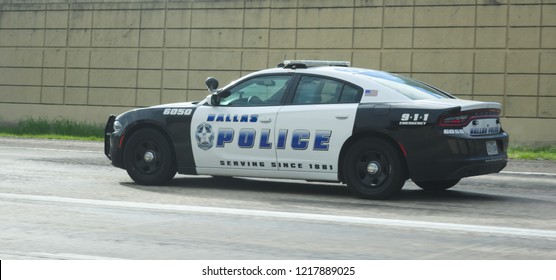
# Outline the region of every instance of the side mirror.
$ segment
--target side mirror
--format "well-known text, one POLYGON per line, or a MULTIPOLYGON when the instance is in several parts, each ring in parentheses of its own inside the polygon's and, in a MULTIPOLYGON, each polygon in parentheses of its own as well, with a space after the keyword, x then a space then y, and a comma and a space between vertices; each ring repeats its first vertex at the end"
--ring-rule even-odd
POLYGON ((218 88, 219 83, 218 80, 212 77, 208 77, 205 82, 209 91, 213 93, 216 93, 218 88))

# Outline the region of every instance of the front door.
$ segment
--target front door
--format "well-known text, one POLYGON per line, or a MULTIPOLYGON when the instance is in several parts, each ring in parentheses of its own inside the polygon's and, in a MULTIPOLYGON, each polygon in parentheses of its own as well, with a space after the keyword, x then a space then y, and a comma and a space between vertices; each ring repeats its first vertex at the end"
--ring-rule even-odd
POLYGON ((220 94, 222 98, 219 105, 207 105, 201 106, 195 111, 192 121, 192 128, 191 138, 197 171, 200 174, 222 175, 226 176, 241 175, 245 176, 260 174, 277 170, 275 163, 276 159, 275 126, 278 112, 282 105, 287 85, 293 75, 267 75, 250 78, 223 90, 220 94))

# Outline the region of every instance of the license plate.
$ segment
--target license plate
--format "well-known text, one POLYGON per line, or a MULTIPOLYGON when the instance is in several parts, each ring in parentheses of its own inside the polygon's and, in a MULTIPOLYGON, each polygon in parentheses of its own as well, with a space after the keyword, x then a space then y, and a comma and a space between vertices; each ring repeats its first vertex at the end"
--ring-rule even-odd
POLYGON ((496 141, 487 141, 486 144, 487 154, 490 155, 497 155, 498 153, 498 147, 496 141))

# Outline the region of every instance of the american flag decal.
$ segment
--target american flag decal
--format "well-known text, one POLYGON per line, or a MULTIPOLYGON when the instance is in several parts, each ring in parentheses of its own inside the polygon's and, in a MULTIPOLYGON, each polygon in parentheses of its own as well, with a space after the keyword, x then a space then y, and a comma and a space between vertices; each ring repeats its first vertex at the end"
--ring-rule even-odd
POLYGON ((371 90, 367 89, 364 91, 364 95, 367 96, 377 96, 378 94, 378 90, 371 90))

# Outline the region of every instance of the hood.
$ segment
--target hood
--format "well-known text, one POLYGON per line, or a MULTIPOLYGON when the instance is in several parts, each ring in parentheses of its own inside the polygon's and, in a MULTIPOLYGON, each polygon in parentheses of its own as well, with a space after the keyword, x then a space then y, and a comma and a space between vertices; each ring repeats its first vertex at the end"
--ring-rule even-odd
POLYGON ((196 101, 194 102, 184 102, 172 103, 157 105, 149 107, 150 108, 164 108, 171 107, 175 108, 188 107, 195 107, 199 105, 204 102, 196 101))

